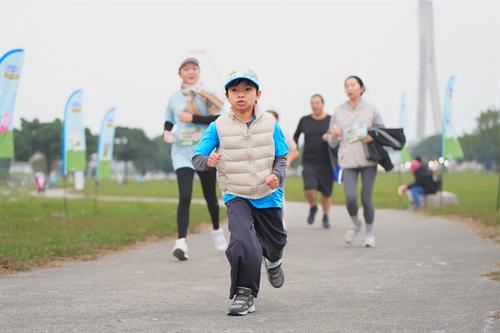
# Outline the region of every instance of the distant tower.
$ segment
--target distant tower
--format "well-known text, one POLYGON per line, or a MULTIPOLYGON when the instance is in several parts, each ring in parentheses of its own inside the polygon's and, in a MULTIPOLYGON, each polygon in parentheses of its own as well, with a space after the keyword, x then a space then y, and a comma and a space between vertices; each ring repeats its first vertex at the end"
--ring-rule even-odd
POLYGON ((434 134, 441 133, 441 123, 442 123, 439 99, 434 52, 433 16, 432 4, 432 0, 419 0, 419 19, 420 41, 420 64, 419 91, 417 121, 417 132, 416 130, 417 139, 422 139, 426 134, 425 128, 426 126, 426 100, 429 93, 431 103, 434 126, 434 134))

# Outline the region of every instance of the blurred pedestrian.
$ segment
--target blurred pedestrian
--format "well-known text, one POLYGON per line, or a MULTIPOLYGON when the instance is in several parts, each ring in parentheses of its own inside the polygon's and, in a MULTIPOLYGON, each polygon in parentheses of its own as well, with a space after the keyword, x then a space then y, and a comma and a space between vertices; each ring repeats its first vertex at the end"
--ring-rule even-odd
MULTIPOLYGON (((195 171, 191 161, 195 148, 207 126, 182 122, 177 118, 183 113, 202 116, 208 116, 220 113, 224 104, 217 96, 204 86, 200 78, 200 69, 198 59, 190 57, 183 60, 179 66, 178 73, 182 81, 180 90, 171 95, 167 106, 163 134, 165 143, 172 145, 171 153, 173 165, 177 178, 179 194, 179 201, 177 211, 177 218, 178 238, 173 249, 173 255, 180 260, 188 259, 187 233, 189 222, 189 213, 192 196, 194 175, 195 171)), ((219 226, 219 206, 216 191, 216 171, 213 169, 205 171, 197 171, 210 215, 213 229, 212 234, 216 249, 223 252, 228 245, 222 230, 219 226)))
POLYGON ((315 217, 318 210, 317 201, 317 192, 319 191, 321 195, 320 201, 323 212, 322 223, 324 228, 328 229, 330 225, 329 213, 331 205, 331 197, 333 185, 332 166, 328 143, 328 136, 324 136, 328 132, 331 116, 324 111, 325 102, 323 97, 319 94, 314 94, 311 98, 310 102, 312 113, 301 118, 293 137, 298 146, 300 134, 304 134, 304 144, 302 160, 302 165, 303 169, 302 174, 304 186, 305 197, 310 207, 307 222, 310 226, 314 223, 315 217))
POLYGON ((349 99, 336 108, 331 119, 330 130, 330 145, 334 147, 338 146, 338 162, 343 171, 342 176, 346 202, 346 207, 352 221, 353 225, 347 232, 345 236, 346 243, 351 244, 361 229, 362 224, 358 216, 357 185, 358 177, 361 176, 362 185, 361 196, 366 229, 364 245, 371 248, 376 246, 373 229, 375 213, 372 201, 372 196, 377 170, 377 163, 367 159, 367 152, 366 145, 374 140, 368 133, 368 128, 375 127, 384 128, 383 120, 374 105, 362 99, 365 89, 363 81, 358 76, 348 76, 344 83, 345 92, 349 99))

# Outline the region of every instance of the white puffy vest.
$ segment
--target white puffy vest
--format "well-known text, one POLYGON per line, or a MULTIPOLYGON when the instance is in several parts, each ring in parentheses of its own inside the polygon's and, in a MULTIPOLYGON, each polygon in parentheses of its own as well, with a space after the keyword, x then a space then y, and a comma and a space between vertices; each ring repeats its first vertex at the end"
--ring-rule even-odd
POLYGON ((275 126, 275 119, 266 112, 261 112, 256 107, 255 112, 256 119, 249 126, 236 117, 232 109, 222 115, 215 121, 220 144, 217 152, 221 155, 221 159, 217 166, 217 177, 223 194, 230 194, 249 199, 258 199, 266 196, 273 192, 265 183, 265 179, 271 174, 275 157, 275 146, 273 137, 275 126))

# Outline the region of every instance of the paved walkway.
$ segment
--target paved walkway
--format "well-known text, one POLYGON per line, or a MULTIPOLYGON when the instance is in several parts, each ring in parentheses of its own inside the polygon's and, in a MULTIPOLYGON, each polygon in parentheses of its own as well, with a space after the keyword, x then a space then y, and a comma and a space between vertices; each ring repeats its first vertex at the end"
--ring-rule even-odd
POLYGON ((230 317, 225 314, 228 303, 228 265, 223 254, 215 252, 209 232, 190 236, 191 260, 179 263, 170 253, 174 241, 162 241, 137 249, 106 256, 97 261, 75 262, 63 267, 38 270, 0 279, 0 332, 500 332, 500 320, 491 319, 491 315, 500 310, 500 284, 481 276, 481 272, 493 269, 500 260, 499 248, 471 233, 464 225, 435 217, 427 217, 406 211, 377 210, 376 235, 378 247, 372 250, 361 247, 361 238, 352 246, 344 245, 343 236, 349 225, 344 207, 334 207, 333 229, 321 230, 319 218, 314 226, 305 225, 307 206, 299 203, 288 203, 289 244, 286 249, 284 268, 287 281, 282 289, 272 289, 263 274, 261 294, 256 303, 257 311, 245 317, 230 317))

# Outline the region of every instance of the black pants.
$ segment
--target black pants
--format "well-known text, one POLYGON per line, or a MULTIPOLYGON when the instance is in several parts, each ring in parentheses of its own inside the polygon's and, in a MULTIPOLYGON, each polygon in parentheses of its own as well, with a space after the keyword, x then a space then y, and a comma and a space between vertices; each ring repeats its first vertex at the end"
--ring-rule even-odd
POLYGON ((232 299, 236 292, 236 287, 243 287, 250 288, 254 297, 258 296, 260 283, 262 256, 273 262, 277 261, 282 258, 283 249, 286 245, 287 235, 283 228, 282 213, 282 208, 272 208, 258 209, 252 206, 247 200, 240 198, 236 198, 226 203, 228 210, 228 225, 231 236, 226 255, 231 267, 230 275, 231 279, 230 294, 229 298, 232 299))
MULTIPOLYGON (((179 201, 177 213, 178 238, 186 238, 189 222, 189 211, 192 197, 194 170, 190 168, 181 168, 176 170, 179 195, 179 201)), ((197 172, 201 182, 204 197, 211 217, 213 228, 215 230, 219 228, 219 206, 216 191, 216 170, 214 169, 209 171, 197 172)))

